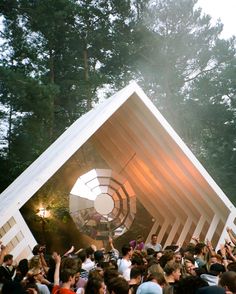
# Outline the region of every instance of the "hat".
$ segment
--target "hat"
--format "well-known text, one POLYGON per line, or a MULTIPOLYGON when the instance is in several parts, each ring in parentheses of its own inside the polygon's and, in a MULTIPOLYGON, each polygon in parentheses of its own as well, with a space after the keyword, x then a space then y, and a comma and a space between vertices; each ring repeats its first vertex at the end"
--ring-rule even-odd
POLYGON ((99 250, 98 250, 94 252, 94 258, 96 261, 100 261, 104 258, 104 254, 103 251, 99 250))
POLYGON ((139 294, 162 294, 162 288, 157 283, 153 282, 149 281, 151 282, 145 282, 139 286, 136 293, 139 294))

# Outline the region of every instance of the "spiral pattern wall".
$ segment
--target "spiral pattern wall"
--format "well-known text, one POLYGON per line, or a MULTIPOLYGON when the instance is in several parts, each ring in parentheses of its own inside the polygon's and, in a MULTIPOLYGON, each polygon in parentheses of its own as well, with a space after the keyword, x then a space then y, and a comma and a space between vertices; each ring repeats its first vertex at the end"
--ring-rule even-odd
POLYGON ((136 196, 129 182, 121 176, 116 174, 111 169, 94 169, 78 178, 70 193, 70 201, 69 206, 70 210, 70 214, 78 229, 94 239, 101 240, 106 240, 109 234, 115 237, 119 236, 129 229, 135 217, 136 211, 136 196))

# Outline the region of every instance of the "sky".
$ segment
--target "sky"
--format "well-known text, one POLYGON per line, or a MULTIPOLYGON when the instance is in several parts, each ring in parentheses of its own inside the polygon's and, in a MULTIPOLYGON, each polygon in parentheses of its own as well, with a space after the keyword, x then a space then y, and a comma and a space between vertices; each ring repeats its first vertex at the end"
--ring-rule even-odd
POLYGON ((201 7, 204 13, 209 14, 212 18, 213 23, 217 21, 216 20, 220 18, 222 23, 224 24, 224 28, 222 33, 221 36, 223 38, 228 38, 235 34, 236 37, 236 0, 198 0, 198 2, 197 6, 201 7))

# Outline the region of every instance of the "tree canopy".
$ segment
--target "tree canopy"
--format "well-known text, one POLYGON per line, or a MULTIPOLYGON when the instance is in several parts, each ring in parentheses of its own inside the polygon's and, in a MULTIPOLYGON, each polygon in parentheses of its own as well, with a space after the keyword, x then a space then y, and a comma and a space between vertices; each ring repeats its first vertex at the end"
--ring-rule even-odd
POLYGON ((1 0, 0 13, 3 24, 1 28, 0 81, 0 111, 1 129, 0 170, 1 174, 0 185, 2 191, 56 139, 74 121, 93 107, 94 103, 98 101, 100 93, 108 94, 127 84, 129 80, 134 79, 143 87, 161 112, 235 204, 234 192, 236 188, 236 145, 235 114, 236 104, 235 37, 226 40, 219 37, 224 25, 219 22, 212 26, 210 16, 202 13, 201 9, 196 8, 197 0, 129 0, 120 1, 108 0, 93 1, 89 0, 1 0))

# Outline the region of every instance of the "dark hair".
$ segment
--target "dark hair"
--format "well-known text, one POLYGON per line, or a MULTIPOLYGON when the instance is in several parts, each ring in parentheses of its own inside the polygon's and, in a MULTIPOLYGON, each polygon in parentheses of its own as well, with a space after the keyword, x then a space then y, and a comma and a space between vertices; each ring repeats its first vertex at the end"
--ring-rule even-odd
POLYGON ((117 277, 112 279, 111 279, 107 285, 107 286, 109 293, 112 293, 113 290, 114 294, 128 294, 129 292, 129 285, 127 281, 123 278, 121 277, 117 277))
POLYGON ((176 294, 195 294, 197 290, 198 289, 203 287, 208 286, 208 283, 201 278, 197 276, 188 276, 188 277, 181 279, 178 283, 178 287, 176 287, 176 294))
POLYGON ((228 271, 232 271, 236 272, 236 262, 232 262, 228 264, 227 269, 228 271))
POLYGON ((25 279, 22 280, 21 283, 20 283, 25 291, 25 293, 30 293, 30 290, 28 289, 33 289, 37 291, 38 294, 39 292, 39 290, 36 283, 35 277, 32 273, 28 272, 25 279))
POLYGON ((195 247, 195 254, 199 254, 203 251, 201 250, 206 247, 206 244, 204 243, 197 243, 195 247))
POLYGON ((217 276, 218 275, 226 271, 224 266, 222 264, 218 263, 215 263, 211 264, 211 265, 209 269, 209 272, 212 274, 217 276))
POLYGON ((94 251, 92 247, 90 246, 85 249, 87 258, 93 255, 94 253, 94 251))
POLYGON ((23 287, 20 283, 11 281, 8 281, 4 283, 2 287, 1 293, 4 294, 24 294, 25 292, 24 293, 23 287))
POLYGON ((76 258, 66 257, 62 259, 61 266, 61 270, 68 269, 74 270, 76 273, 80 271, 81 269, 82 263, 80 259, 78 258, 76 258))
POLYGON ((188 261, 192 263, 194 265, 195 264, 195 260, 193 256, 191 255, 187 255, 184 257, 184 261, 188 261))
POLYGON ((157 237, 157 234, 155 233, 151 235, 151 240, 153 237, 157 237))
POLYGON ((162 286, 166 285, 167 284, 165 278, 164 274, 159 272, 155 272, 155 273, 150 274, 147 279, 147 281, 151 281, 156 280, 159 285, 162 286))
POLYGON ((219 285, 223 287, 227 286, 229 290, 230 291, 234 293, 236 292, 236 272, 230 271, 226 272, 224 272, 221 276, 219 281, 219 285))
POLYGON ((189 255, 194 255, 195 253, 195 247, 196 245, 192 243, 189 243, 188 246, 184 247, 181 247, 180 250, 183 254, 184 253, 188 252, 189 255))
POLYGON ((159 262, 162 268, 164 268, 168 261, 169 261, 173 260, 174 254, 174 252, 170 251, 165 252, 161 257, 160 256, 159 262))
POLYGON ((103 280, 97 277, 92 277, 94 278, 89 278, 85 287, 85 294, 98 294, 103 282, 103 280))
POLYGON ((66 269, 61 270, 60 274, 60 278, 63 283, 64 283, 68 282, 70 277, 74 277, 76 273, 76 271, 75 270, 66 268, 66 269))
POLYGON ((45 252, 45 247, 46 249, 45 245, 42 245, 38 244, 36 245, 35 245, 32 251, 33 255, 37 255, 42 252, 45 252))
POLYGON ((82 249, 84 250, 81 250, 78 254, 78 256, 81 260, 83 263, 86 259, 87 255, 86 250, 82 249))
POLYGON ((156 258, 158 253, 161 253, 163 255, 165 253, 161 250, 159 251, 155 251, 155 254, 154 252, 153 257, 155 257, 156 258))
POLYGON ((137 277, 142 275, 142 271, 137 267, 132 267, 130 273, 130 279, 136 279, 137 277))
POLYGON ((132 257, 131 261, 132 265, 139 265, 140 266, 144 264, 143 259, 139 256, 136 255, 132 256, 132 257))
POLYGON ((123 245, 122 250, 121 248, 122 254, 123 256, 127 255, 129 251, 130 253, 131 249, 131 246, 126 244, 127 245, 123 245))
POLYGON ((94 279, 94 278, 98 279, 102 279, 102 273, 101 275, 102 269, 100 268, 101 269, 97 268, 95 269, 93 269, 89 271, 88 280, 90 279, 94 279))
POLYGON ((169 262, 165 265, 164 269, 164 273, 165 272, 167 276, 171 275, 172 273, 176 271, 176 270, 181 268, 179 263, 173 262, 169 262))
POLYGON ((107 268, 104 272, 104 281, 107 286, 109 282, 109 281, 113 279, 113 278, 117 278, 119 275, 119 274, 117 270, 112 268, 107 268))
POLYGON ((19 282, 21 282, 26 275, 29 269, 28 264, 28 260, 26 259, 21 259, 19 262, 14 279, 14 281, 19 282))
POLYGON ((152 248, 147 248, 147 255, 154 255, 155 254, 155 250, 152 248))
POLYGON ((19 262, 17 269, 21 272, 24 277, 27 273, 29 269, 28 264, 28 260, 26 259, 21 259, 19 262))
POLYGON ((3 259, 3 262, 5 262, 9 260, 13 259, 13 255, 9 254, 6 254, 3 259))

